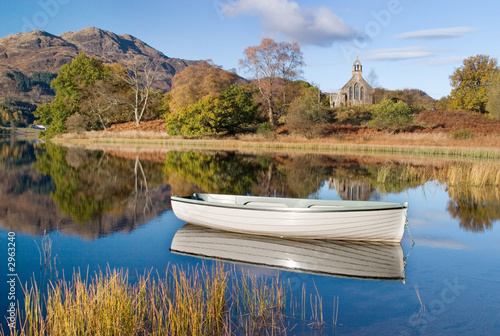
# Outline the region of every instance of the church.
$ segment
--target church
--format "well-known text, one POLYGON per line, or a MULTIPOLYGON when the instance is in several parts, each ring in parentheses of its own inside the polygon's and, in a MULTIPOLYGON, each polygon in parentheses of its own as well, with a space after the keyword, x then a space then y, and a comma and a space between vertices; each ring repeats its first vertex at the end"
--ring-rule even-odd
POLYGON ((362 76, 362 65, 358 58, 353 64, 352 77, 337 93, 332 93, 330 96, 330 106, 332 107, 342 107, 340 106, 350 107, 373 104, 374 102, 374 90, 366 81, 362 76))

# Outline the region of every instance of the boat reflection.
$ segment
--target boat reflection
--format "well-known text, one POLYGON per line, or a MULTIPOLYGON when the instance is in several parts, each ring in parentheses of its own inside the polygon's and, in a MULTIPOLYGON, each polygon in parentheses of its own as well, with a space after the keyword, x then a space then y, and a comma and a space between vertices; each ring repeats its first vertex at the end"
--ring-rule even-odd
POLYGON ((254 264, 306 272, 337 276, 369 279, 396 280, 405 281, 405 274, 403 252, 400 243, 390 243, 347 241, 286 239, 271 237, 257 236, 211 229, 191 224, 187 224, 176 232, 172 241, 171 248, 172 252, 230 261, 254 264))

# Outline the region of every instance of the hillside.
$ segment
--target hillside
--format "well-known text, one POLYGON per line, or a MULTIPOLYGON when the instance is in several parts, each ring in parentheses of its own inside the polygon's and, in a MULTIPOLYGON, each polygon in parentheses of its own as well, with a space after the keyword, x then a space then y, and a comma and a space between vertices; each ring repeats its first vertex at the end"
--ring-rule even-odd
POLYGON ((119 62, 126 66, 149 59, 158 59, 160 64, 160 74, 163 79, 155 84, 156 88, 166 91, 170 90, 173 76, 188 66, 199 62, 167 57, 159 51, 151 47, 139 39, 127 34, 123 35, 118 35, 111 32, 92 27, 88 27, 79 31, 73 32, 66 32, 58 36, 39 30, 11 35, 0 38, 0 99, 11 96, 39 104, 51 100, 53 93, 48 85, 61 66, 69 62, 81 53, 100 58, 107 63, 119 62))

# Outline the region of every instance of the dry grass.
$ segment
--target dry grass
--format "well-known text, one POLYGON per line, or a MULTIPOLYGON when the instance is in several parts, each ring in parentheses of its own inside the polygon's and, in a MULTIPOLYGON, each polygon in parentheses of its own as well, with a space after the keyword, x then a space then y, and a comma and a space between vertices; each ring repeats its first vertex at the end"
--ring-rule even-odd
POLYGON ((86 145, 117 146, 164 147, 171 149, 208 149, 271 152, 347 153, 365 153, 444 156, 461 157, 490 158, 496 159, 500 158, 500 135, 479 136, 465 140, 455 140, 449 133, 433 133, 429 134, 417 133, 404 133, 391 135, 384 133, 375 133, 362 136, 347 136, 341 139, 330 138, 307 139, 297 136, 280 135, 271 140, 264 136, 255 134, 239 136, 235 138, 216 139, 212 138, 200 139, 186 139, 179 137, 171 137, 153 132, 128 131, 123 133, 101 132, 89 132, 78 135, 66 134, 52 140, 58 144, 82 146, 86 145))
MULTIPOLYGON (((136 284, 129 284, 127 271, 108 270, 105 274, 99 273, 89 279, 82 279, 80 273, 75 273, 71 281, 60 280, 49 285, 44 295, 35 281, 22 287, 25 293, 25 303, 18 321, 18 330, 10 330, 11 336, 118 335, 286 335, 291 319, 285 316, 285 290, 278 280, 268 281, 244 274, 236 277, 235 271, 226 271, 220 264, 209 270, 204 266, 186 271, 173 266, 167 273, 165 278, 155 277, 150 273, 140 276, 136 284)), ((318 311, 314 317, 322 315, 322 311, 318 311)), ((314 302, 321 301, 315 296, 314 302)), ((0 336, 4 334, 0 329, 0 336)))

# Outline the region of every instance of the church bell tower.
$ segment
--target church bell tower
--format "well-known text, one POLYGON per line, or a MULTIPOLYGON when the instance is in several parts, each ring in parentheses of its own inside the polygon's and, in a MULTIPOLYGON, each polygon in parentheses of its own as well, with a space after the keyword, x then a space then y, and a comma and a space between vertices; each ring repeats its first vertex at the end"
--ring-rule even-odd
POLYGON ((353 65, 353 75, 359 74, 360 76, 362 73, 362 67, 361 63, 358 58, 357 58, 353 65))

